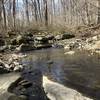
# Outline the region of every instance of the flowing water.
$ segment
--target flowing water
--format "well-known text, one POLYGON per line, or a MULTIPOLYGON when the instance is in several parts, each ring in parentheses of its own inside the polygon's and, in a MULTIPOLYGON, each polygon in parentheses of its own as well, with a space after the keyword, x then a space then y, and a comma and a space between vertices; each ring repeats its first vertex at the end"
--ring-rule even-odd
POLYGON ((73 55, 67 55, 63 54, 66 52, 62 49, 45 49, 36 51, 28 53, 27 54, 28 56, 22 60, 22 63, 28 66, 29 68, 34 69, 40 69, 43 73, 43 74, 48 76, 50 78, 66 86, 68 86, 72 88, 74 88, 87 95, 94 97, 100 98, 100 59, 98 55, 92 55, 92 56, 88 54, 88 53, 84 51, 85 52, 77 52, 73 55))
MULTIPOLYGON (((73 88, 77 90, 83 94, 87 96, 93 97, 94 99, 95 100, 100 100, 100 56, 98 55, 90 55, 85 51, 80 52, 78 51, 73 55, 66 55, 63 53, 67 52, 63 49, 54 49, 50 48, 52 49, 47 49, 39 50, 31 52, 29 52, 25 55, 27 55, 21 62, 27 67, 32 70, 35 69, 39 69, 44 75, 48 76, 48 78, 52 80, 62 84, 68 87, 73 88)), ((0 80, 1 78, 0 83, 1 89, 0 89, 0 100, 2 99, 3 100, 8 100, 3 97, 7 98, 8 95, 9 97, 9 94, 4 94, 2 97, 1 95, 3 93, 6 91, 6 87, 10 85, 14 80, 20 76, 19 74, 9 74, 5 75, 1 75, 0 80), (8 79, 10 80, 7 80, 8 79), (5 88, 2 88, 3 87, 5 88)))

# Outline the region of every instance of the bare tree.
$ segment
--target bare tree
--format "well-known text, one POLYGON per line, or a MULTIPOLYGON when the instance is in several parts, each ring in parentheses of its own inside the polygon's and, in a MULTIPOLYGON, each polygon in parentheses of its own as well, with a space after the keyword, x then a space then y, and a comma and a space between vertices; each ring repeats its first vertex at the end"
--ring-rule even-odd
POLYGON ((7 28, 6 15, 5 7, 4 2, 4 0, 2 0, 2 6, 3 12, 4 24, 5 30, 7 28))
POLYGON ((44 0, 44 4, 45 12, 45 25, 47 28, 48 24, 48 9, 47 0, 44 0))
POLYGON ((16 22, 16 0, 13 0, 13 24, 14 28, 16 24, 15 20, 16 22))
POLYGON ((29 12, 28 7, 29 9, 28 4, 28 0, 25 0, 25 6, 26 12, 27 22, 29 25, 30 21, 29 16, 29 12))

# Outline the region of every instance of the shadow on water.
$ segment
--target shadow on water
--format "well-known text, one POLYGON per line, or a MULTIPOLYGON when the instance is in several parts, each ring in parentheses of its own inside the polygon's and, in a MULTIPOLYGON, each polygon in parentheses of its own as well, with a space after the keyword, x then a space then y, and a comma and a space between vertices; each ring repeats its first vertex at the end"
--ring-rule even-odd
POLYGON ((22 63, 26 65, 31 67, 32 69, 36 68, 40 69, 43 73, 45 75, 46 75, 53 80, 58 82, 66 86, 70 86, 68 87, 73 88, 81 92, 85 95, 92 97, 96 100, 100 100, 100 59, 98 59, 98 56, 91 56, 86 52, 78 52, 74 54, 76 55, 64 55, 64 52, 66 52, 62 49, 47 49, 45 50, 40 50, 33 52, 28 53, 28 55, 24 60, 23 58, 22 63))

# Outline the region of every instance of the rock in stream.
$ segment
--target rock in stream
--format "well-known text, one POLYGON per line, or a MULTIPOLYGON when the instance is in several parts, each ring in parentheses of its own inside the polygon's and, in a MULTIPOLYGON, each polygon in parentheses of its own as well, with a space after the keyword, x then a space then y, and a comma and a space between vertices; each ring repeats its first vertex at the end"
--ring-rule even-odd
POLYGON ((43 79, 42 75, 41 71, 40 71, 36 69, 32 71, 30 70, 24 70, 22 74, 21 73, 21 77, 11 84, 9 88, 8 89, 9 92, 13 94, 15 95, 13 96, 12 96, 7 100, 49 100, 46 95, 43 88, 42 83, 42 77, 43 79), (15 99, 16 98, 18 99, 15 99))

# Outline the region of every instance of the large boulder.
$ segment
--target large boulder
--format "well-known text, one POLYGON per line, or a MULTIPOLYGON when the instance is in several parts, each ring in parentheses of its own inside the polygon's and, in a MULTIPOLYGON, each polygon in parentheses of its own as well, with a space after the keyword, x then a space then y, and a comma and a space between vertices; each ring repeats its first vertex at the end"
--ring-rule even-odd
POLYGON ((53 81, 49 79, 45 76, 43 78, 43 84, 45 92, 47 92, 47 96, 48 96, 50 100, 95 100, 93 99, 92 99, 88 97, 87 97, 75 90, 64 86, 64 85, 61 84, 53 81))
POLYGON ((17 37, 11 40, 11 45, 21 45, 22 43, 26 44, 30 44, 35 42, 34 41, 33 37, 28 36, 24 35, 25 36, 21 35, 18 35, 17 37))
MULTIPOLYGON (((41 71, 40 71, 37 69, 32 70, 34 71, 27 69, 23 71, 21 77, 10 85, 8 89, 9 92, 15 94, 16 96, 16 100, 48 100, 48 99, 44 91, 42 84, 42 75, 41 71), (22 99, 18 99, 19 97, 22 99), (24 99, 21 98, 26 98, 24 99)), ((9 100, 14 100, 11 98, 11 96, 9 100)))
POLYGON ((48 38, 47 38, 44 36, 36 36, 34 40, 35 43, 38 43, 43 44, 48 43, 48 38))

